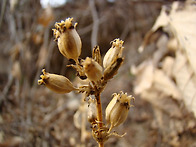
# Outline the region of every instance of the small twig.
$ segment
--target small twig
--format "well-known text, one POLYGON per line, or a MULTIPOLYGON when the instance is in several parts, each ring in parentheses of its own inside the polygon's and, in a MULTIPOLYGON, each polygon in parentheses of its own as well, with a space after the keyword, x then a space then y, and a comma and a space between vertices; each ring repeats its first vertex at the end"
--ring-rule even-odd
POLYGON ((8 79, 8 81, 6 85, 3 90, 2 95, 0 95, 0 106, 6 98, 8 94, 10 87, 11 87, 14 80, 13 76, 11 75, 13 74, 9 74, 8 79))
MULTIPOLYGON (((86 34, 92 31, 93 27, 93 24, 91 24, 83 28, 78 29, 78 32, 81 36, 86 34)), ((108 16, 103 16, 99 18, 98 25, 100 25, 104 23, 106 21, 107 17, 108 16)), ((97 45, 97 44, 96 43, 96 45, 97 45)), ((93 45, 93 47, 94 47, 94 46, 93 45)))
POLYGON ((0 29, 2 24, 2 23, 5 10, 6 6, 6 4, 7 0, 3 0, 2 4, 3 2, 1 9, 0 23, 0 29))
POLYGON ((62 104, 62 105, 58 107, 50 113, 45 116, 43 120, 43 124, 46 124, 53 118, 64 111, 67 107, 67 103, 66 103, 62 104))
POLYGON ((93 49, 94 46, 97 45, 97 39, 99 28, 99 20, 97 11, 95 5, 95 1, 93 0, 89 0, 89 5, 92 13, 93 23, 93 27, 91 37, 91 48, 93 49))

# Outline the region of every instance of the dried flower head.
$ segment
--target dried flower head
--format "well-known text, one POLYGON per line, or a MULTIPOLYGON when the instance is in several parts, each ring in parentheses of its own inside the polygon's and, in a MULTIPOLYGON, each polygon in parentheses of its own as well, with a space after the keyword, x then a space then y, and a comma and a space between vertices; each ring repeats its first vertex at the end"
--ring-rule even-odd
POLYGON ((130 103, 131 99, 133 99, 135 98, 130 95, 131 96, 127 96, 127 93, 120 92, 119 94, 113 94, 113 98, 108 105, 106 109, 106 120, 108 125, 111 124, 109 132, 110 132, 112 128, 117 126, 121 124, 126 120, 128 113, 130 107, 134 105, 131 105, 130 103))
POLYGON ((41 85, 43 84, 48 88, 55 92, 60 93, 68 93, 74 90, 76 90, 76 89, 73 85, 70 80, 63 76, 62 75, 52 74, 45 72, 45 69, 42 70, 43 74, 43 75, 40 76, 41 78, 42 79, 38 80, 38 84, 41 85))
POLYGON ((82 45, 80 37, 77 32, 76 29, 77 22, 73 27, 72 22, 73 18, 68 18, 64 21, 59 22, 61 23, 56 23, 55 26, 56 29, 53 29, 54 35, 58 45, 59 51, 62 52, 60 53, 66 57, 66 58, 75 60, 77 63, 79 57, 81 53, 81 49, 82 45))
POLYGON ((82 64, 83 66, 84 71, 89 80, 92 81, 96 82, 100 80, 101 79, 103 75, 102 72, 102 68, 94 59, 87 57, 82 64))
POLYGON ((106 68, 110 66, 117 58, 121 58, 122 56, 122 52, 124 48, 123 45, 124 41, 123 41, 119 39, 114 39, 116 40, 112 41, 112 46, 107 52, 105 56, 104 55, 103 64, 104 68, 106 68))

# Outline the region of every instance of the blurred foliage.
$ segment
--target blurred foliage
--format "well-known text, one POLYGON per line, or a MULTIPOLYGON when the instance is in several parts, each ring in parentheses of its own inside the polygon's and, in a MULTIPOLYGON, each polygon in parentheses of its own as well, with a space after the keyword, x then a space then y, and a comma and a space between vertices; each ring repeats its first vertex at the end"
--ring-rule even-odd
MULTIPOLYGON (((1 110, 0 117, 0 146, 23 146, 27 147, 52 146, 76 146, 80 144, 80 132, 73 124, 73 116, 80 104, 80 97, 74 93, 66 95, 60 95, 54 94, 42 87, 37 88, 37 82, 42 68, 46 68, 46 70, 55 73, 65 75, 74 81, 75 74, 71 68, 67 68, 66 65, 72 62, 66 59, 60 54, 56 44, 55 45, 52 29, 55 23, 64 20, 68 17, 73 17, 78 23, 77 30, 83 42, 81 58, 89 56, 93 47, 93 42, 100 46, 100 49, 103 55, 110 47, 110 41, 119 38, 125 41, 125 61, 118 77, 108 85, 102 96, 106 98, 103 100, 104 106, 109 102, 110 94, 117 91, 124 90, 131 93, 133 85, 133 74, 131 77, 129 69, 132 64, 138 65, 152 54, 155 49, 155 44, 151 43, 151 45, 145 49, 143 53, 139 54, 137 49, 141 43, 146 32, 151 28, 159 13, 163 4, 169 5, 173 2, 168 0, 164 1, 160 0, 155 1, 147 0, 139 0, 135 1, 129 0, 116 0, 112 2, 101 0, 92 0, 95 2, 94 6, 90 6, 90 1, 86 0, 70 0, 64 5, 54 8, 48 7, 45 9, 42 8, 39 0, 0 0, 1 13, 0 18, 0 38, 1 42, 0 49, 0 106, 1 110), (95 37, 93 35, 94 31, 95 37)), ((124 128, 123 132, 127 131, 128 135, 123 139, 118 140, 114 139, 109 140, 106 146, 135 146, 163 146, 168 145, 162 138, 159 129, 151 127, 153 116, 151 105, 144 100, 138 98, 135 105, 134 114, 130 114, 124 128)), ((83 146, 95 146, 96 144, 91 137, 87 139, 83 146)))

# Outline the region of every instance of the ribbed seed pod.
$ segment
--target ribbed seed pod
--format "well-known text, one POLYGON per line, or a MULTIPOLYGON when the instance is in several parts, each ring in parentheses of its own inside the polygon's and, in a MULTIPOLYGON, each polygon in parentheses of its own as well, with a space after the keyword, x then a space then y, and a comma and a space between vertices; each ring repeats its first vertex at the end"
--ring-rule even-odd
POLYGON ((105 111, 105 115, 107 123, 108 124, 110 124, 110 113, 112 109, 116 103, 117 102, 118 94, 114 93, 113 96, 112 100, 110 102, 107 106, 105 111))
POLYGON ((131 96, 127 96, 127 93, 120 92, 120 94, 114 94, 113 98, 108 105, 106 109, 106 119, 108 126, 109 124, 111 125, 109 131, 110 132, 112 128, 117 126, 121 124, 126 120, 128 113, 129 109, 132 105, 130 103, 131 99, 133 99, 135 98, 130 95, 131 96))
POLYGON ((42 85, 43 84, 48 88, 53 91, 57 93, 68 93, 74 90, 76 90, 76 89, 73 85, 70 80, 63 76, 62 75, 52 74, 45 72, 45 69, 42 70, 43 74, 44 75, 39 76, 42 78, 39 80, 38 81, 38 85, 42 85))
POLYGON ((102 59, 100 51, 99 46, 95 46, 93 49, 92 54, 92 58, 98 63, 102 66, 102 59))
POLYGON ((102 72, 102 68, 96 61, 91 58, 87 57, 82 64, 83 66, 84 71, 89 80, 92 81, 96 82, 100 80, 103 75, 102 72))
POLYGON ((54 33, 55 39, 57 42, 59 50, 61 53, 61 54, 65 56, 66 58, 75 60, 77 63, 78 59, 79 55, 80 57, 82 44, 80 37, 77 32, 76 29, 77 22, 73 27, 72 22, 73 18, 68 18, 64 21, 59 22, 61 23, 56 23, 55 26, 56 29, 53 29, 54 33))
POLYGON ((124 48, 123 45, 124 41, 123 41, 119 39, 114 39, 116 40, 112 41, 112 47, 109 49, 104 57, 103 62, 103 67, 106 68, 110 66, 116 59, 117 58, 121 58, 122 56, 122 52, 124 48))
POLYGON ((105 69, 104 72, 104 80, 108 80, 112 78, 116 75, 118 70, 122 64, 124 60, 123 58, 118 58, 115 60, 114 61, 111 65, 110 63, 110 66, 105 69))

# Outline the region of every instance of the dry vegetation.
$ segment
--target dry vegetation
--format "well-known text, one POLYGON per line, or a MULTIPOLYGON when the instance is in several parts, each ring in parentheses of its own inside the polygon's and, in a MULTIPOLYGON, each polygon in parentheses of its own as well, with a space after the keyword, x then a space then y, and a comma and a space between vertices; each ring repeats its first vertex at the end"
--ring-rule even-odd
POLYGON ((196 114, 195 81, 196 70, 194 61, 195 55, 195 36, 196 17, 195 4, 189 1, 172 4, 172 1, 146 1, 140 0, 136 1, 118 0, 113 3, 103 1, 71 0, 66 5, 56 8, 52 8, 42 9, 38 0, 26 0, 14 1, 1 0, 0 33, 1 46, 0 47, 0 117, 0 146, 5 147, 12 147, 16 146, 25 147, 46 147, 51 146, 55 147, 86 146, 96 146, 96 142, 92 138, 90 134, 90 127, 89 123, 85 121, 85 105, 81 100, 82 95, 79 95, 73 92, 65 95, 56 94, 43 87, 37 87, 37 81, 43 67, 52 73, 64 75, 77 84, 76 74, 72 69, 65 66, 73 62, 63 58, 59 51, 52 35, 52 30, 56 21, 64 20, 68 17, 73 17, 79 24, 77 29, 83 43, 81 58, 89 56, 94 45, 99 44, 102 55, 110 48, 109 41, 119 38, 125 41, 124 50, 125 60, 118 74, 107 86, 102 95, 103 108, 105 109, 111 98, 112 93, 123 90, 137 97, 134 104, 136 106, 130 110, 127 120, 117 131, 122 134, 127 131, 127 135, 119 139, 114 137, 109 139, 105 146, 138 146, 143 147, 160 146, 187 146, 192 147, 196 146, 196 122, 195 118, 196 114), (160 15, 159 19, 157 19, 163 5, 166 6, 160 15), (143 53, 138 53, 138 47, 141 51, 144 47, 143 53))

